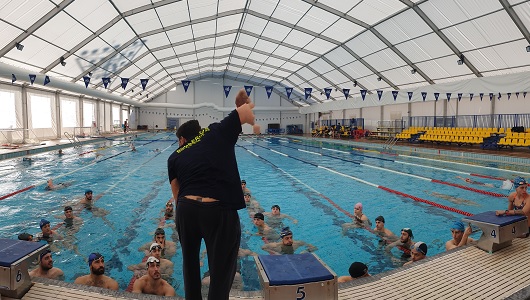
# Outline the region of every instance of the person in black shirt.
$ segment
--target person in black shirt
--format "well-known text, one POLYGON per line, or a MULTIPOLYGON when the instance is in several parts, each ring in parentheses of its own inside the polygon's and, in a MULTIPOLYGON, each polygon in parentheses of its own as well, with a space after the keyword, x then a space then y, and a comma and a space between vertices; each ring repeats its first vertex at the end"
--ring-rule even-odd
MULTIPOLYGON (((186 299, 201 299, 200 249, 201 239, 205 240, 211 278, 208 299, 228 299, 230 290, 236 271, 236 264, 241 235, 240 219, 236 211, 246 207, 244 200, 235 154, 234 146, 242 129, 241 125, 247 123, 253 125, 255 118, 252 111, 254 105, 247 96, 245 91, 241 90, 236 97, 237 108, 219 123, 214 123, 202 129, 197 120, 191 120, 181 125, 177 131, 179 147, 168 159, 168 174, 173 196, 176 202, 175 222, 182 249, 184 285, 186 299)), ((259 127, 255 124, 254 131, 258 131, 259 127)))

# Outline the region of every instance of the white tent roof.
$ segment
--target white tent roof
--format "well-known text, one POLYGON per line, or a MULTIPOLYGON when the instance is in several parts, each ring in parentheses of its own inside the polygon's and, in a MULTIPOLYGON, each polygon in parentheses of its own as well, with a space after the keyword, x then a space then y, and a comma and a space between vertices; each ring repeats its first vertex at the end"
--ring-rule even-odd
MULTIPOLYGON (((527 48, 530 44, 530 0, 350 0, 346 1, 328 0, 96 0, 87 1, 60 0, 0 0, 0 62, 82 85, 84 76, 91 76, 90 89, 104 90, 101 78, 111 77, 109 90, 113 93, 142 103, 181 84, 181 80, 198 80, 211 77, 234 79, 257 86, 274 86, 275 92, 285 96, 285 87, 293 87, 297 105, 310 105, 344 98, 342 88, 349 88, 353 97, 365 88, 371 95, 377 90, 399 90, 475 78, 529 71, 530 55, 527 48), (140 79, 149 79, 147 90, 151 97, 141 91, 140 79), (305 101, 303 95, 305 87, 313 88, 312 97, 305 101), (130 79, 126 90, 122 90, 120 77, 130 79), (320 93, 325 88, 333 88, 330 99, 320 93), (17 50, 16 43, 24 45, 23 51, 17 50), (456 64, 462 58, 463 65, 456 64)), ((12 74, 0 74, 9 79, 12 74)))

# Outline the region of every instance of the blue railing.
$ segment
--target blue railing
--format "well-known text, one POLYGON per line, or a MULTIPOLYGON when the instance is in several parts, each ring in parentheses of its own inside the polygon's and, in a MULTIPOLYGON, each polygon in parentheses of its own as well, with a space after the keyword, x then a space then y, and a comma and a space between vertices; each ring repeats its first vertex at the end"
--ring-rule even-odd
POLYGON ((404 123, 408 123, 408 127, 463 127, 476 128, 474 127, 483 128, 510 128, 518 126, 522 126, 526 128, 530 128, 530 114, 495 114, 493 115, 471 115, 449 116, 446 117, 432 116, 403 117, 404 123))

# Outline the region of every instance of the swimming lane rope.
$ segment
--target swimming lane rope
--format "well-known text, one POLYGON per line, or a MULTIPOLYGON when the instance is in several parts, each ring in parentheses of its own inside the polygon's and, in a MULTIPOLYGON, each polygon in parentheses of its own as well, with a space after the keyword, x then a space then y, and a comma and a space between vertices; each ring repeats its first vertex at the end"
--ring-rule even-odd
MULTIPOLYGON (((272 152, 279 153, 283 156, 291 158, 314 166, 328 171, 351 179, 386 191, 392 193, 420 202, 436 207, 453 212, 467 216, 471 216, 474 215, 468 212, 451 207, 447 206, 411 195, 395 190, 380 185, 374 184, 369 182, 353 176, 348 175, 326 167, 320 166, 310 162, 305 161, 266 147, 247 141, 252 144, 272 151, 272 152)), ((268 162, 277 168, 281 170, 281 169, 269 161, 255 153, 251 152, 254 155, 268 162)), ((251 151, 242 146, 241 147, 250 152, 251 151)), ((286 173, 283 169, 282 171, 286 173)))

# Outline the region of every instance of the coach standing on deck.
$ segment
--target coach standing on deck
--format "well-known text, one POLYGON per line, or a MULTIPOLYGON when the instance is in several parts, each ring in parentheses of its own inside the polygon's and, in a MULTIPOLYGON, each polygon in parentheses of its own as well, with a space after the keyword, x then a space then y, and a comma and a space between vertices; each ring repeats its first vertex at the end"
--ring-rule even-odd
MULTIPOLYGON (((231 286, 234 278, 241 234, 240 222, 237 210, 246 208, 234 150, 239 134, 242 130, 241 125, 246 123, 254 125, 254 117, 252 110, 254 105, 242 89, 236 97, 237 109, 233 111, 219 123, 213 123, 207 128, 202 129, 196 119, 186 122, 180 126, 176 133, 180 147, 168 158, 168 174, 174 199, 176 199, 176 211, 175 220, 183 255, 183 271, 186 300, 202 299, 201 288, 200 260, 199 258, 201 241, 204 237, 207 250, 209 267, 211 279, 208 299, 228 299, 231 286)), ((254 132, 259 131, 259 126, 254 126, 254 132)))

